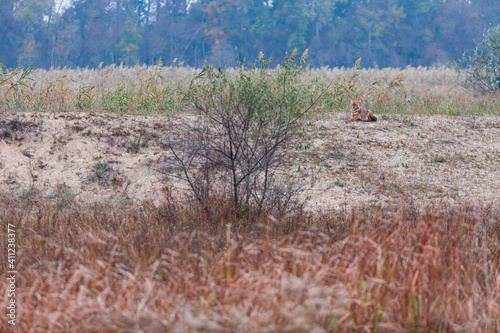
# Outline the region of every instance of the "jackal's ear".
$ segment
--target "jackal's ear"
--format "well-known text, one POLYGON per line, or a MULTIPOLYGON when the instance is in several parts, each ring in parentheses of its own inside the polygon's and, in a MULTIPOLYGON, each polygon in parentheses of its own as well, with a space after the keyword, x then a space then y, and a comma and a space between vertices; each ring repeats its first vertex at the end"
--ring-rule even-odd
POLYGON ((350 101, 351 103, 355 102, 355 101, 351 99, 350 101))

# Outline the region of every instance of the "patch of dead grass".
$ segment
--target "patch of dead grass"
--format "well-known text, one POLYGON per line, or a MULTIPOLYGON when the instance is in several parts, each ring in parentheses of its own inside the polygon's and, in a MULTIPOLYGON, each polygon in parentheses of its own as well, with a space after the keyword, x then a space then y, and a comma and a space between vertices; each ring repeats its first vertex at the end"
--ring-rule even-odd
MULTIPOLYGON (((223 200, 204 212, 195 207, 184 207, 171 203, 156 207, 92 206, 53 205, 44 200, 12 199, 2 193, 0 221, 16 225, 18 285, 16 289, 19 306, 16 329, 20 332, 107 331, 111 332, 208 331, 364 331, 439 331, 493 332, 498 325, 500 310, 499 207, 470 203, 454 207, 435 205, 423 207, 412 202, 384 208, 370 207, 350 211, 308 214, 298 212, 281 219, 265 216, 245 221, 237 219, 223 200)), ((1 237, 0 252, 5 255, 6 237, 1 237)), ((7 281, 1 280, 0 293, 6 295, 7 281)), ((13 329, 2 320, 0 331, 13 329)))

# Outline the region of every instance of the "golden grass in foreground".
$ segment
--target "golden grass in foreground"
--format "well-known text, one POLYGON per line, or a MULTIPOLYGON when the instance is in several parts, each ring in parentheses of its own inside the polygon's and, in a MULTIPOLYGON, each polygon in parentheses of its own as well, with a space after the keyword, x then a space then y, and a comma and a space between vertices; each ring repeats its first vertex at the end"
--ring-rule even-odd
MULTIPOLYGON (((204 212, 171 204, 159 208, 148 206, 137 209, 104 206, 90 208, 71 206, 66 202, 51 206, 27 197, 24 203, 3 197, 0 219, 3 226, 10 222, 17 227, 18 311, 16 332, 126 332, 199 331, 277 332, 328 331, 496 332, 500 326, 500 223, 498 207, 487 207, 477 204, 451 208, 402 206, 385 209, 372 208, 347 214, 313 215, 297 214, 275 222, 272 217, 255 218, 250 221, 238 221, 222 203, 214 203, 212 212, 204 212)), ((0 294, 6 299, 6 278, 0 281, 0 294)), ((1 257, 5 258, 6 236, 0 240, 1 257)), ((12 330, 3 319, 0 325, 1 332, 12 330)), ((2 259, 2 271, 7 270, 2 259)))

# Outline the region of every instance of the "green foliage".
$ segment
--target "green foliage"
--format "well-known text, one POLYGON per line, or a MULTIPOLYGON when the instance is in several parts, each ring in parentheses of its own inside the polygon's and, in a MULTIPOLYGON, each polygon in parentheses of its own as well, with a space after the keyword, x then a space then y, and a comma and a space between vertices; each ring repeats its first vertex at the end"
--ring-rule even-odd
POLYGON ((95 162, 94 163, 93 168, 96 176, 98 177, 96 178, 107 180, 109 171, 111 170, 107 162, 99 160, 95 162))
POLYGON ((500 91, 500 25, 486 30, 482 41, 477 45, 473 55, 462 59, 462 63, 466 65, 465 73, 467 77, 466 81, 467 85, 482 93, 500 91))
POLYGON ((342 177, 338 178, 337 176, 335 183, 336 185, 340 187, 344 187, 346 184, 347 183, 345 179, 342 177))
POLYGON ((130 85, 124 86, 120 84, 112 90, 106 90, 101 97, 101 106, 103 110, 110 112, 124 113, 137 112, 143 114, 162 113, 164 114, 176 111, 181 101, 175 94, 169 86, 165 87, 161 87, 158 82, 149 80, 138 85, 130 85))
POLYGON ((31 159, 32 155, 27 149, 23 149, 25 150, 22 150, 22 154, 27 157, 30 157, 31 159))
POLYGON ((28 87, 27 81, 33 79, 29 76, 33 73, 31 68, 24 70, 16 68, 15 70, 9 71, 2 63, 0 74, 0 86, 6 85, 10 85, 10 89, 17 90, 21 89, 23 87, 28 87))
POLYGON ((312 86, 301 80, 300 75, 303 71, 302 65, 306 63, 306 57, 297 58, 293 55, 288 55, 283 65, 278 67, 274 70, 266 70, 270 60, 260 60, 247 70, 242 63, 237 69, 237 73, 233 73, 220 67, 216 69, 210 65, 205 66, 201 72, 192 82, 187 98, 201 114, 207 117, 215 125, 223 125, 226 118, 236 123, 254 136, 260 135, 267 137, 274 135, 276 131, 282 130, 282 126, 287 125, 286 131, 296 131, 303 124, 297 120, 302 118, 311 110, 318 100, 318 93, 312 86), (196 83, 202 81, 201 85, 196 83))
POLYGON ((99 171, 105 172, 106 171, 109 169, 108 163, 100 160, 94 162, 94 169, 96 172, 99 171))
POLYGON ((171 149, 176 158, 178 164, 197 199, 203 204, 210 202, 215 187, 226 189, 222 195, 231 197, 237 211, 252 211, 254 207, 267 210, 278 207, 283 210, 290 203, 290 199, 298 189, 290 180, 280 165, 281 156, 286 153, 286 144, 299 137, 305 128, 307 118, 325 92, 317 92, 313 86, 302 80, 303 65, 307 65, 307 49, 300 58, 296 56, 296 51, 286 57, 284 63, 273 70, 268 70, 269 60, 259 60, 247 70, 242 63, 235 72, 207 65, 192 82, 185 98, 192 104, 198 121, 189 131, 189 137, 192 143, 179 147, 172 144, 171 149), (187 152, 184 159, 180 156, 179 151, 187 152), (222 179, 222 185, 216 182, 222 179))
POLYGON ((94 85, 87 85, 79 88, 76 94, 76 98, 75 107, 78 110, 91 110, 94 106, 96 102, 96 98, 95 93, 94 91, 95 87, 94 85))
POLYGON ((31 77, 33 70, 30 68, 24 70, 17 68, 10 72, 2 63, 0 74, 0 88, 7 85, 7 92, 4 97, 5 98, 0 99, 0 106, 3 102, 9 106, 14 106, 20 109, 24 109, 26 107, 26 103, 30 101, 30 96, 27 91, 31 89, 31 86, 27 83, 34 80, 31 77))
POLYGON ((137 54, 139 50, 139 46, 137 45, 141 37, 135 28, 134 25, 135 22, 131 19, 128 19, 125 24, 125 27, 122 34, 121 39, 118 45, 116 46, 117 50, 118 61, 126 64, 127 65, 133 65, 137 63, 137 54))
POLYGON ((126 113, 129 109, 129 107, 132 102, 132 98, 131 94, 126 91, 123 86, 119 84, 114 90, 108 92, 103 94, 101 99, 101 103, 103 110, 110 112, 126 113))

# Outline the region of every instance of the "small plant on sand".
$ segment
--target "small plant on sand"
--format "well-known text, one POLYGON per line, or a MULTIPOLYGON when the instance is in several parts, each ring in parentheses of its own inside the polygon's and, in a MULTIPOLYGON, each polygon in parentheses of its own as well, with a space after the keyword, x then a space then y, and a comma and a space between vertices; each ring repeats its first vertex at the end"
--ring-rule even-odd
POLYGON ((345 186, 347 182, 346 181, 343 177, 337 177, 335 183, 336 185, 340 187, 344 187, 345 186))
POLYGON ((95 162, 94 163, 93 167, 96 175, 98 179, 105 178, 106 178, 106 174, 110 169, 107 162, 99 160, 95 162))

